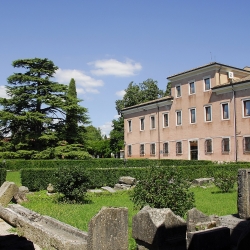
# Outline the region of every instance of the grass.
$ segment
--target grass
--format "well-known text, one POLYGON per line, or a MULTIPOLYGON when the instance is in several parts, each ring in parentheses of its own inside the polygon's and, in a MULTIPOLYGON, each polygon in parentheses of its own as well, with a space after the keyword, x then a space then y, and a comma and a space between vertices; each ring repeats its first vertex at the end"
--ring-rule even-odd
MULTIPOLYGON (((29 202, 21 204, 24 206, 43 215, 47 215, 50 216, 84 231, 88 231, 88 224, 92 217, 97 214, 100 209, 104 206, 123 207, 127 207, 129 214, 129 250, 135 249, 135 242, 132 238, 132 217, 139 211, 134 209, 132 201, 130 199, 130 192, 126 191, 117 192, 112 194, 107 192, 99 193, 88 193, 86 198, 90 201, 86 204, 64 204, 55 202, 55 198, 46 194, 46 191, 40 191, 28 195, 29 202)), ((217 187, 213 186, 208 188, 194 187, 189 190, 195 193, 195 205, 197 209, 208 215, 215 214, 219 216, 237 213, 237 192, 236 187, 229 193, 222 193, 217 187)), ((15 182, 17 185, 21 186, 21 181, 19 172, 7 172, 7 180, 15 182)))

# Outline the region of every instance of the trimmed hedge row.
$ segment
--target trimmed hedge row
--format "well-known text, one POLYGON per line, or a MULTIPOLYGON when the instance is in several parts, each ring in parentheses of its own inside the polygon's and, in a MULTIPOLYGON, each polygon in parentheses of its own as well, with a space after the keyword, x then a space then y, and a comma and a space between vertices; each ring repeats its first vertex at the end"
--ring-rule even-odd
POLYGON ((6 178, 7 172, 5 168, 1 168, 0 166, 0 187, 6 180, 6 178))
POLYGON ((64 166, 74 166, 78 167, 79 166, 85 168, 109 168, 132 167, 140 167, 161 166, 175 166, 206 165, 217 165, 217 163, 209 161, 199 160, 201 161, 193 160, 176 160, 166 159, 162 160, 142 159, 130 159, 126 160, 120 159, 92 159, 90 160, 6 160, 6 168, 9 170, 17 170, 31 168, 56 168, 64 166))
MULTIPOLYGON (((99 188, 103 186, 109 186, 113 187, 118 181, 121 176, 130 176, 134 177, 139 180, 143 178, 144 175, 149 168, 142 167, 138 168, 126 167, 127 168, 121 167, 123 168, 105 168, 101 169, 93 168, 88 169, 90 176, 91 188, 99 188)), ((250 168, 250 163, 248 164, 229 164, 193 166, 181 166, 177 167, 180 171, 182 176, 189 181, 192 181, 197 178, 213 177, 216 173, 223 172, 230 172, 236 175, 239 168, 250 168)), ((21 175, 22 185, 26 186, 32 191, 43 190, 47 188, 48 184, 54 182, 53 176, 55 169, 21 169, 21 175)))

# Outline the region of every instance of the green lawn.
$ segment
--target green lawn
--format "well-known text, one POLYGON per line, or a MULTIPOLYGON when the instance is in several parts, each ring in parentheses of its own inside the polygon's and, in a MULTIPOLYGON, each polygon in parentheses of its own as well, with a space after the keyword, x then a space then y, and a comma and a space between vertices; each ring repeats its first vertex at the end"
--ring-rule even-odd
MULTIPOLYGON (((40 191, 28 195, 29 202, 22 205, 41 214, 50 216, 71 225, 84 231, 88 231, 88 224, 91 218, 104 206, 123 207, 127 207, 129 212, 129 233, 130 237, 129 241, 130 249, 135 249, 135 243, 131 236, 132 226, 132 218, 138 211, 133 208, 133 204, 130 198, 130 193, 126 191, 117 192, 113 194, 105 192, 99 194, 93 193, 88 193, 87 197, 89 201, 87 204, 78 205, 78 204, 58 204, 53 197, 46 194, 46 191, 40 191)), ((204 188, 196 187, 190 189, 195 195, 195 204, 197 209, 208 215, 216 214, 220 216, 222 215, 233 214, 237 213, 237 192, 236 188, 229 193, 221 193, 217 187, 210 187, 204 188)), ((19 172, 8 172, 7 176, 7 180, 16 182, 19 186, 21 184, 19 172)))

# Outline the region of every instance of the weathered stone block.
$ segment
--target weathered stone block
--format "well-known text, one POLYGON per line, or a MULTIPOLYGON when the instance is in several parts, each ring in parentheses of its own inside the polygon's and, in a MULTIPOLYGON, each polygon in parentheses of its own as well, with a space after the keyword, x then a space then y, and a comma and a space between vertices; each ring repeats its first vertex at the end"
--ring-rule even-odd
POLYGON ((7 206, 14 196, 15 195, 17 194, 19 189, 18 189, 17 185, 13 182, 11 182, 5 181, 0 188, 0 205, 5 206, 7 206))
POLYGON ((146 206, 141 210, 133 217, 132 230, 132 236, 136 241, 138 245, 138 249, 185 249, 186 245, 186 232, 187 226, 185 221, 180 217, 174 214, 169 208, 157 209, 146 206))
POLYGON ((216 228, 210 229, 202 231, 192 232, 187 233, 187 249, 190 250, 229 250, 231 249, 230 244, 230 232, 229 228, 225 227, 218 227, 216 228))
POLYGON ((136 179, 132 177, 128 176, 124 176, 119 178, 119 182, 120 184, 135 185, 136 183, 136 179))
POLYGON ((131 187, 131 185, 123 184, 115 184, 114 189, 117 190, 129 190, 131 187))
POLYGON ((243 219, 249 219, 250 217, 250 169, 239 169, 238 172, 238 203, 237 201, 238 211, 239 217, 243 219))
POLYGON ((16 203, 20 204, 24 202, 27 202, 28 200, 26 196, 27 193, 29 193, 29 191, 28 187, 22 186, 20 187, 19 188, 18 193, 14 195, 14 199, 16 203))
POLYGON ((111 249, 128 250, 128 208, 109 208, 103 207, 99 212, 99 213, 92 218, 89 224, 87 247, 88 250, 106 250, 111 249))
POLYGON ((104 187, 101 187, 102 189, 107 191, 111 193, 117 192, 112 188, 107 186, 104 187))
POLYGON ((200 186, 212 183, 214 180, 213 178, 200 178, 193 180, 192 184, 195 185, 200 186))

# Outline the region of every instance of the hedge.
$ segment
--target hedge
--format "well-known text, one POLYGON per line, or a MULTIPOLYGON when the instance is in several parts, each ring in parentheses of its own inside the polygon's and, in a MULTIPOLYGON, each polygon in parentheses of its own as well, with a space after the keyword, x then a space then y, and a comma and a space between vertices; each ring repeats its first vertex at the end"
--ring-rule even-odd
POLYGON ((1 168, 0 166, 0 187, 6 180, 6 176, 7 172, 5 168, 1 168))
MULTIPOLYGON (((91 188, 99 188, 103 186, 109 186, 113 187, 118 181, 120 176, 130 176, 134 177, 139 180, 142 179, 145 172, 150 168, 140 167, 135 168, 129 167, 123 168, 89 168, 88 170, 90 174, 91 184, 91 188)), ((180 171, 183 177, 189 181, 192 181, 197 178, 213 177, 216 173, 221 172, 230 172, 236 175, 239 168, 250 168, 250 163, 248 164, 231 164, 209 165, 181 166, 177 167, 180 171)), ((53 169, 21 169, 21 175, 22 185, 27 186, 31 191, 42 190, 46 189, 49 183, 53 183, 53 175, 55 168, 53 169)))

